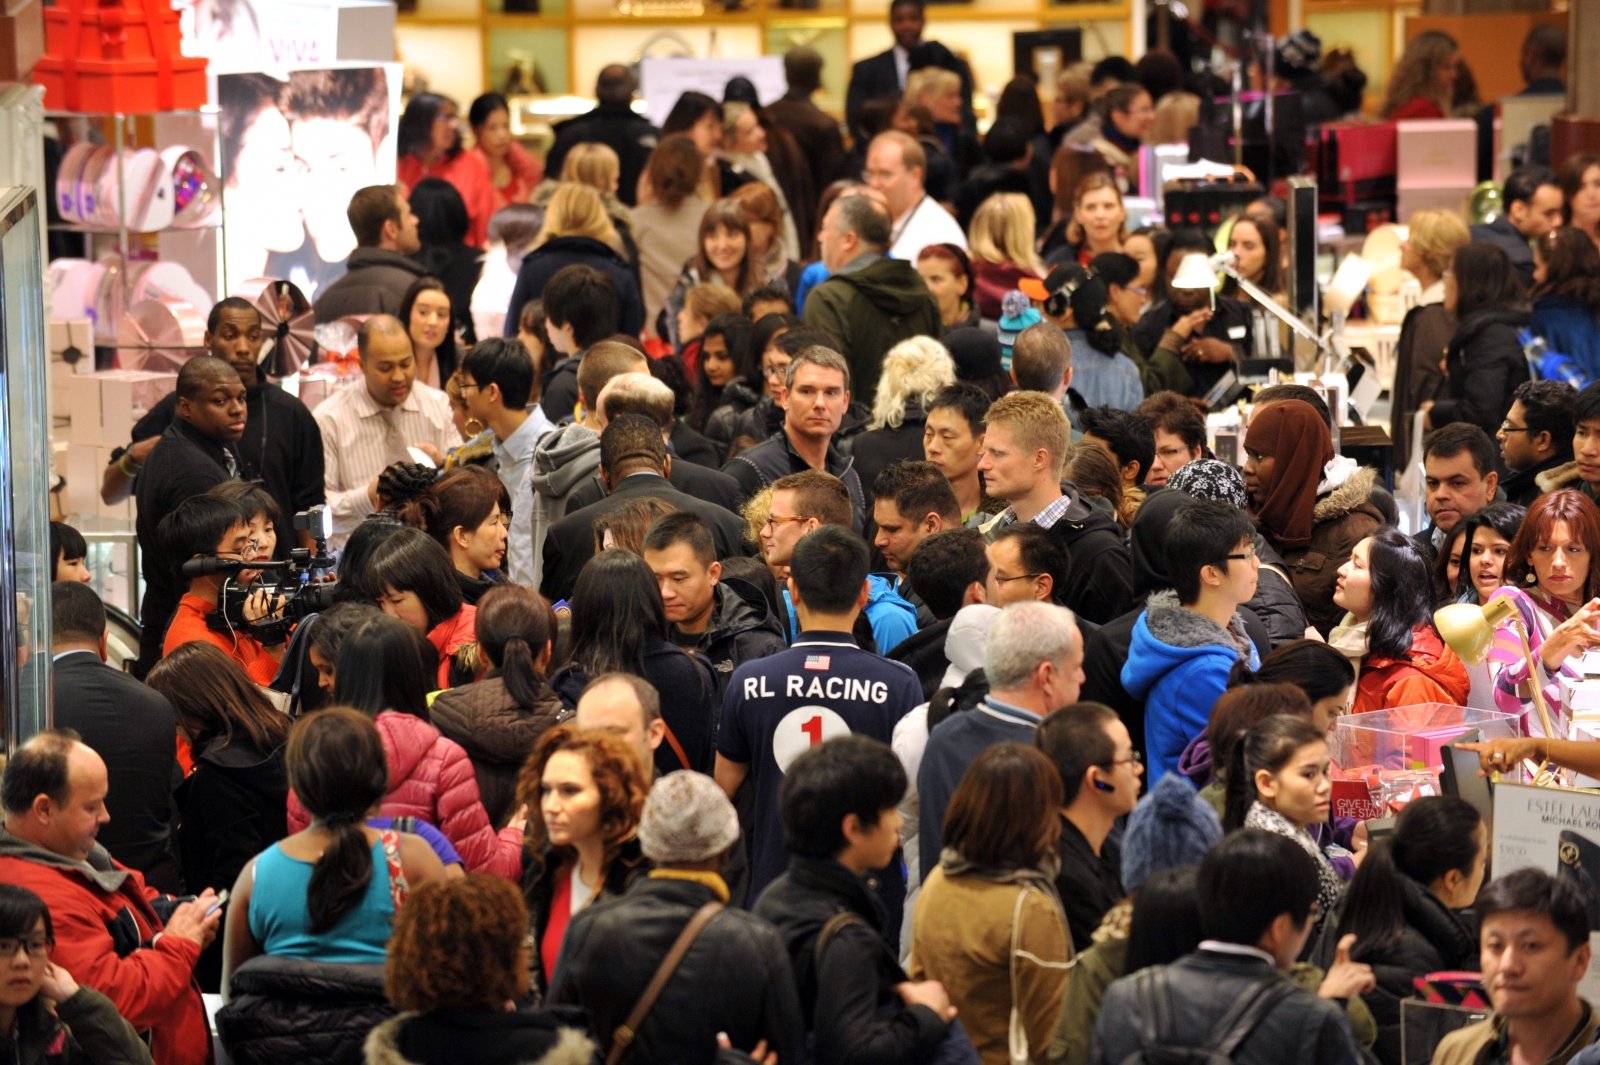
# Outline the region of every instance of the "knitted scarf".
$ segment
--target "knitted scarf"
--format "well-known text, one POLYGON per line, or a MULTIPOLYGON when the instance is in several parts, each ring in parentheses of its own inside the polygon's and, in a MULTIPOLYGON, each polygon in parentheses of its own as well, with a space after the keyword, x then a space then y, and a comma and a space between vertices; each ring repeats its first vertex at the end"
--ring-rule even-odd
POLYGON ((1318 899, 1324 919, 1336 912, 1346 887, 1309 833, 1296 827, 1280 814, 1255 801, 1251 805, 1244 823, 1246 827, 1259 829, 1291 838, 1315 859, 1318 875, 1318 899))

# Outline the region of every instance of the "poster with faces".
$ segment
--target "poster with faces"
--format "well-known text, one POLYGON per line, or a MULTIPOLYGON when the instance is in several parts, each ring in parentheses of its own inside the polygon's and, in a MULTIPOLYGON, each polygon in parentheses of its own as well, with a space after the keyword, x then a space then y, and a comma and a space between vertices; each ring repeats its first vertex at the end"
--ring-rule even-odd
POLYGON ((227 288, 261 275, 292 280, 311 300, 345 271, 345 261, 356 244, 345 213, 352 195, 363 186, 393 183, 396 171, 395 136, 400 113, 401 65, 389 64, 339 64, 284 72, 219 74, 216 99, 221 111, 221 174, 227 223, 225 262, 227 288))
POLYGON ((1595 952, 1578 994, 1593 1002, 1600 993, 1600 791, 1522 785, 1503 782, 1494 787, 1493 843, 1490 856, 1492 875, 1498 876, 1530 866, 1575 882, 1587 899, 1591 949, 1595 952))

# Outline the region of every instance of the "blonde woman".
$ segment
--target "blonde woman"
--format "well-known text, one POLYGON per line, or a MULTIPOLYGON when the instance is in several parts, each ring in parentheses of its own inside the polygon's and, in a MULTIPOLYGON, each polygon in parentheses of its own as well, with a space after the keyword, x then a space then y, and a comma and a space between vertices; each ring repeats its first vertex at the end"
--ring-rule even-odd
POLYGON ((1389 120, 1416 119, 1443 119, 1451 113, 1454 89, 1459 67, 1458 44, 1446 33, 1429 30, 1419 34, 1408 43, 1401 58, 1391 73, 1384 102, 1379 113, 1381 118, 1389 120))
POLYGON ((961 78, 956 73, 939 67, 924 67, 907 75, 904 99, 909 109, 923 108, 931 118, 933 125, 932 134, 954 164, 956 182, 965 180, 970 170, 984 162, 984 154, 975 136, 963 127, 961 112, 961 78))
POLYGON ((530 252, 524 257, 505 320, 513 336, 524 302, 542 297, 545 284, 558 271, 573 264, 591 267, 609 277, 616 289, 619 308, 619 332, 638 337, 644 325, 644 309, 637 282, 621 251, 624 246, 605 208, 600 192, 585 184, 563 181, 548 202, 543 225, 530 252))
POLYGON ((1018 288, 1019 281, 1027 277, 1042 279, 1045 271, 1034 250, 1035 214, 1029 197, 1022 193, 996 193, 983 202, 974 215, 970 229, 969 240, 976 303, 982 316, 995 321, 1001 317, 1001 301, 1006 294, 1018 288))
POLYGON ((780 225, 777 236, 787 258, 798 259, 800 252, 800 241, 793 213, 767 154, 768 140, 756 111, 747 104, 735 101, 723 104, 724 141, 723 156, 736 167, 755 178, 773 194, 780 211, 780 225))
POLYGON ((1181 90, 1165 94, 1155 106, 1155 117, 1149 133, 1149 143, 1160 145, 1186 142, 1190 131, 1199 121, 1200 98, 1195 94, 1181 90))
POLYGON ((563 184, 581 184, 598 191, 607 215, 617 233, 618 251, 631 265, 638 262, 638 252, 633 238, 634 228, 631 209, 616 197, 620 176, 620 161, 615 151, 606 144, 585 142, 573 146, 564 158, 559 180, 546 180, 535 187, 528 201, 538 212, 541 220, 555 194, 563 184))
POLYGON ((936 393, 955 382, 955 364, 945 345, 927 336, 915 336, 897 344, 885 354, 867 432, 859 437, 853 447, 854 465, 864 489, 869 492, 879 473, 895 462, 903 460, 921 461, 925 458, 923 446, 927 407, 936 393))
POLYGON ((1395 449, 1396 471, 1406 471, 1411 460, 1412 420, 1422 404, 1445 397, 1448 385, 1439 365, 1439 356, 1449 344, 1455 327, 1455 315, 1444 306, 1444 277, 1457 249, 1471 241, 1469 230, 1454 212, 1443 210, 1422 210, 1411 215, 1407 239, 1401 243, 1401 266, 1415 277, 1423 288, 1419 304, 1406 314, 1395 349, 1396 364, 1393 388, 1391 435, 1395 449))

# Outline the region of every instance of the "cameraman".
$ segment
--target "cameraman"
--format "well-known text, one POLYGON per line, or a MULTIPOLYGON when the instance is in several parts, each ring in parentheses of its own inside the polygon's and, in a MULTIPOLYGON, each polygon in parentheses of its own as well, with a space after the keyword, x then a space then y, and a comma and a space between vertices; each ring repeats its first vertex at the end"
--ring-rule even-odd
MULTIPOLYGON (((214 644, 239 663, 253 680, 262 685, 271 684, 277 672, 284 644, 264 647, 248 627, 274 613, 266 592, 255 592, 244 601, 243 615, 228 622, 217 608, 224 584, 247 585, 258 579, 261 571, 245 570, 233 575, 219 574, 189 578, 187 594, 183 595, 163 642, 163 657, 183 643, 201 639, 214 644)), ((243 561, 256 558, 258 546, 251 531, 251 513, 237 500, 210 494, 188 498, 160 522, 159 535, 166 556, 178 562, 198 557, 243 561)))

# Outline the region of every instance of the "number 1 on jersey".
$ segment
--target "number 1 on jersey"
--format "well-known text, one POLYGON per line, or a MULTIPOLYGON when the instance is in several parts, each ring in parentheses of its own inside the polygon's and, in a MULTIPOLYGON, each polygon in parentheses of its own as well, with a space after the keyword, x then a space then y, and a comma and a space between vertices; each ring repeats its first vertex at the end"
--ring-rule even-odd
POLYGON ((811 718, 800 725, 800 730, 809 737, 811 747, 821 743, 823 738, 823 722, 820 715, 811 718))

